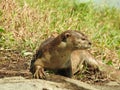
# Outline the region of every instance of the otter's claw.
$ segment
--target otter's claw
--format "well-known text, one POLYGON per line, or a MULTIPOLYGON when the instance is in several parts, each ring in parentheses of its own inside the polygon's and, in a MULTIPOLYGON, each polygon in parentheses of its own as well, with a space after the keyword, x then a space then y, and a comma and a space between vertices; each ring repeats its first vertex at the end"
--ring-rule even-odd
POLYGON ((40 68, 40 66, 37 66, 36 70, 33 76, 34 78, 39 79, 45 79, 46 77, 46 75, 43 68, 40 68))

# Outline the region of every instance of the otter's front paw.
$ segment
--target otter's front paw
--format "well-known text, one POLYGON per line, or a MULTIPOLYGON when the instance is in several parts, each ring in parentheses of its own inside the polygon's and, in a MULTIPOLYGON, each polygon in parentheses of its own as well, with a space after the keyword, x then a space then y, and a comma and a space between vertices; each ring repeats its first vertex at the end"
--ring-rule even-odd
POLYGON ((38 67, 37 65, 36 70, 33 76, 33 77, 37 79, 46 79, 46 75, 44 71, 44 69, 39 66, 38 67))

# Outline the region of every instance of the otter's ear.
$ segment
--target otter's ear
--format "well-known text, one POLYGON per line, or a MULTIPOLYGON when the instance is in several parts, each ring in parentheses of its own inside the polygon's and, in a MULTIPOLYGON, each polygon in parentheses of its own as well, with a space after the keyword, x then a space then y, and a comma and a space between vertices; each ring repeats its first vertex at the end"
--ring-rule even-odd
POLYGON ((71 36, 71 34, 69 33, 65 33, 65 38, 67 38, 71 36))
POLYGON ((62 41, 66 42, 66 39, 72 35, 69 33, 65 33, 62 39, 62 41))

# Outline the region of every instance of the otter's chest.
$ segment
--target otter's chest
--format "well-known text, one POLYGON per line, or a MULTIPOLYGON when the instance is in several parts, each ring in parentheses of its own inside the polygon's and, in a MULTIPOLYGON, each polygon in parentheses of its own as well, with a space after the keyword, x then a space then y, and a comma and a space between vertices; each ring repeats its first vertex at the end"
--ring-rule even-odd
POLYGON ((61 68, 65 68, 69 66, 68 65, 67 63, 69 63, 70 59, 71 52, 68 50, 64 51, 60 50, 62 51, 56 50, 52 52, 51 55, 50 62, 50 66, 51 64, 53 68, 59 68, 57 69, 61 68))

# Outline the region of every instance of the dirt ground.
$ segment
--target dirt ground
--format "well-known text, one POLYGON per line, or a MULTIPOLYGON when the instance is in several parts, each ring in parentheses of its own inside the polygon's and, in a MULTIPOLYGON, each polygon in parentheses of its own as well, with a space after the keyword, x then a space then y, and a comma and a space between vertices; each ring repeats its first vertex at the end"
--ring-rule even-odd
POLYGON ((30 56, 28 56, 24 57, 21 53, 13 50, 0 50, 0 62, 1 60, 0 65, 0 78, 6 77, 17 76, 21 76, 26 77, 28 74, 30 60, 30 56))
MULTIPOLYGON (((29 71, 29 67, 32 56, 33 55, 29 55, 27 56, 21 55, 23 54, 19 52, 14 50, 0 50, 0 62, 1 60, 0 65, 0 78, 7 77, 18 76, 22 76, 26 78, 32 78, 32 76, 30 72, 29 71)), ((109 80, 110 82, 110 79, 106 77, 106 75, 102 72, 96 71, 98 70, 93 70, 93 69, 89 67, 88 69, 88 67, 80 73, 72 77, 75 79, 80 80, 84 82, 86 82, 90 84, 98 84, 100 85, 108 82, 109 80)), ((52 80, 50 74, 49 75, 48 80, 52 80)))

